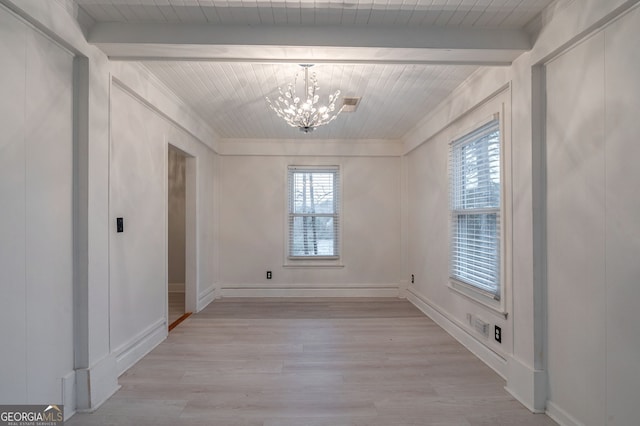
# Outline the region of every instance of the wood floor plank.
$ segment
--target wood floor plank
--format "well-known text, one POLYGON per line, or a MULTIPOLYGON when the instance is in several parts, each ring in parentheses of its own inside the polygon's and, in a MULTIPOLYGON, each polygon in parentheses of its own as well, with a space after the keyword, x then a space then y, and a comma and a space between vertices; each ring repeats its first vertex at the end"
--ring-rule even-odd
POLYGON ((77 414, 65 424, 87 426, 153 425, 198 426, 483 426, 493 425, 546 426, 556 424, 545 415, 533 415, 504 390, 505 381, 407 301, 396 299, 288 299, 224 299, 215 301, 200 313, 193 315, 172 331, 167 340, 120 377, 121 390, 93 414, 77 414))
POLYGON ((169 292, 168 295, 168 324, 172 324, 182 316, 185 312, 185 293, 169 292))

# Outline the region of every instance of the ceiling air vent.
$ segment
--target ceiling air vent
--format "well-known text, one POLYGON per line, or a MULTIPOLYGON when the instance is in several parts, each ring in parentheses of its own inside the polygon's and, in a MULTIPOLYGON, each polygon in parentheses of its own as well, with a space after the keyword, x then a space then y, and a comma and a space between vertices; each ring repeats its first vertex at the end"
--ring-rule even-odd
POLYGON ((355 112, 357 109, 361 99, 361 97, 344 97, 343 100, 343 107, 344 105, 342 112, 355 112))

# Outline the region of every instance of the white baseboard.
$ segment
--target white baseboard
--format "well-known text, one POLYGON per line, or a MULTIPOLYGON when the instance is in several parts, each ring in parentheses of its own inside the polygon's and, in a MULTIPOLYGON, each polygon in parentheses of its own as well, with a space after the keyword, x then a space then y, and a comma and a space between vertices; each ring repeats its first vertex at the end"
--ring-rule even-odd
POLYGON ((334 287, 325 287, 321 286, 315 287, 284 287, 276 286, 267 288, 262 286, 253 288, 249 287, 243 287, 239 288, 231 287, 223 287, 221 290, 221 297, 392 297, 397 298, 399 294, 397 285, 385 287, 380 286, 372 287, 360 287, 352 286, 334 287))
POLYGON ((546 390, 547 384, 547 379, 546 372, 541 370, 536 370, 525 364, 510 355, 507 360, 507 385, 505 389, 528 409, 534 413, 544 413, 545 411, 547 394, 546 390))
POLYGON ((76 412, 93 412, 117 391, 119 387, 117 380, 118 375, 116 365, 115 355, 111 354, 100 360, 89 368, 75 370, 75 380, 76 412))
POLYGON ((547 401, 546 406, 546 414, 552 419, 562 426, 584 426, 584 424, 578 421, 566 412, 551 401, 547 401))
POLYGON ((64 407, 64 421, 68 420, 76 411, 76 374, 75 370, 62 377, 61 382, 62 399, 62 404, 64 407))
POLYGON ((185 293, 185 284, 183 283, 168 283, 168 292, 171 293, 185 293))
POLYGON ((116 368, 118 377, 156 347, 160 343, 165 340, 168 334, 166 320, 162 318, 139 334, 124 345, 113 351, 116 357, 116 368))
POLYGON ((433 304, 425 297, 419 294, 413 288, 408 288, 406 293, 407 299, 426 315, 491 368, 502 377, 507 379, 507 364, 506 360, 494 352, 478 340, 459 325, 447 317, 444 311, 433 304))
POLYGON ((216 297, 216 289, 213 285, 198 295, 197 308, 196 312, 199 312, 212 302, 216 297))

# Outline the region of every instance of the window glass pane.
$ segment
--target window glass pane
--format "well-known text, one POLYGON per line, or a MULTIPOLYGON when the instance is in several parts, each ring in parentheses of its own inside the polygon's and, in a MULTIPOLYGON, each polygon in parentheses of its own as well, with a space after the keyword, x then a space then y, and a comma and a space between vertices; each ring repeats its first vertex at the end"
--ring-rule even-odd
POLYGON ((499 132, 496 130, 479 138, 466 143, 462 143, 458 146, 454 147, 455 151, 453 157, 453 182, 455 187, 453 193, 453 209, 495 208, 500 206, 500 155, 499 132))
POLYGON ((334 234, 335 235, 334 221, 333 217, 297 216, 292 217, 291 232, 291 241, 290 243, 292 256, 334 256, 336 255, 334 234))
POLYGON ((293 203, 293 213, 334 213, 335 211, 333 191, 334 193, 334 173, 300 172, 295 172, 292 177, 293 203))
POLYGON ((500 207, 500 167, 499 136, 497 131, 482 138, 461 147, 461 170, 462 174, 461 201, 463 209, 477 208, 500 207))

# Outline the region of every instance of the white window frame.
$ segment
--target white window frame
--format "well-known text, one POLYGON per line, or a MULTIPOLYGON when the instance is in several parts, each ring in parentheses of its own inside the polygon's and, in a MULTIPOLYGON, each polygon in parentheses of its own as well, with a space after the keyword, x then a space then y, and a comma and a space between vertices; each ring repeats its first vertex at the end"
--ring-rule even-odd
MULTIPOLYGON (((341 262, 342 256, 342 175, 340 165, 331 164, 331 165, 294 165, 287 165, 286 176, 285 213, 285 227, 284 225, 285 240, 284 267, 343 267, 341 262), (325 255, 295 256, 291 254, 291 228, 290 226, 292 218, 300 215, 292 212, 290 201, 292 189, 292 183, 291 176, 295 171, 306 172, 331 173, 335 173, 333 193, 333 201, 335 205, 335 211, 331 215, 334 219, 335 228, 334 233, 334 245, 335 255, 329 256, 325 255)), ((328 214, 319 214, 319 216, 325 216, 328 214)))
POLYGON ((450 288, 502 314, 506 314, 506 244, 505 207, 506 183, 504 178, 506 168, 505 159, 507 148, 505 141, 505 126, 500 114, 496 113, 463 133, 462 135, 451 140, 449 150, 449 167, 450 179, 449 183, 450 201, 450 252, 449 256, 450 268, 449 284, 450 288), (472 141, 469 137, 494 121, 497 121, 500 141, 500 207, 494 210, 498 216, 499 226, 498 230, 499 234, 498 287, 497 295, 480 287, 456 278, 452 273, 454 227, 458 216, 454 210, 452 200, 454 189, 453 176, 453 150, 472 141))

